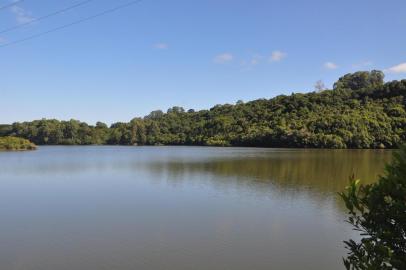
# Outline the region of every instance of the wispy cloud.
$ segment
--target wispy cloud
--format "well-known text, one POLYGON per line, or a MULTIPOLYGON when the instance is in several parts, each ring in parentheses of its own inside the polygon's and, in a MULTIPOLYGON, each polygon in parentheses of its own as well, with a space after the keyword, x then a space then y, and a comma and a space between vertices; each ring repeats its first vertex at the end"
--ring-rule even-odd
POLYGON ((365 61, 353 64, 352 67, 354 69, 358 69, 362 68, 371 67, 373 64, 373 62, 368 60, 366 61, 365 61))
POLYGON ((231 61, 235 58, 234 57, 231 53, 223 53, 218 55, 212 60, 216 63, 221 64, 223 64, 231 61))
POLYGON ((157 43, 152 46, 156 49, 163 50, 170 48, 168 47, 170 46, 166 43, 157 43))
POLYGON ((324 63, 324 68, 331 70, 337 69, 338 67, 338 65, 333 62, 328 62, 324 63))
POLYGON ((385 72, 392 73, 406 73, 406 62, 404 63, 402 63, 389 68, 385 70, 385 72))
POLYGON ((30 22, 31 21, 35 18, 33 16, 32 18, 31 12, 30 12, 19 6, 15 5, 10 8, 11 11, 14 15, 17 22, 21 24, 30 22))
POLYGON ((282 60, 287 57, 287 53, 277 50, 275 51, 273 51, 270 58, 270 62, 278 62, 282 60))
POLYGON ((254 65, 252 66, 259 64, 263 58, 261 55, 257 54, 256 54, 254 55, 253 55, 249 63, 251 64, 249 65, 254 65))
POLYGON ((243 67, 245 69, 250 69, 257 65, 261 63, 264 57, 262 55, 258 54, 254 54, 249 58, 241 61, 241 67, 243 67))

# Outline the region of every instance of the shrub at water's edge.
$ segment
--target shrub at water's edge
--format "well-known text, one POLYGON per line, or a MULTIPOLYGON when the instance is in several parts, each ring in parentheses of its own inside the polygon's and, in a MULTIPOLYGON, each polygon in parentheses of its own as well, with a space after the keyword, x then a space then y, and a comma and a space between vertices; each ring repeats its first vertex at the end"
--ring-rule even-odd
POLYGON ((0 151, 13 151, 30 150, 34 150, 36 149, 36 145, 32 143, 28 140, 21 138, 6 136, 8 137, 0 137, 0 151))
POLYGON ((362 239, 358 242, 353 240, 345 241, 346 246, 349 251, 348 257, 343 261, 348 270, 369 269, 406 269, 406 147, 402 147, 399 152, 395 153, 393 163, 387 166, 385 175, 381 177, 377 183, 368 185, 361 185, 359 180, 353 180, 345 192, 340 194, 344 201, 349 211, 349 216, 347 221, 353 226, 355 230, 361 233, 362 239))

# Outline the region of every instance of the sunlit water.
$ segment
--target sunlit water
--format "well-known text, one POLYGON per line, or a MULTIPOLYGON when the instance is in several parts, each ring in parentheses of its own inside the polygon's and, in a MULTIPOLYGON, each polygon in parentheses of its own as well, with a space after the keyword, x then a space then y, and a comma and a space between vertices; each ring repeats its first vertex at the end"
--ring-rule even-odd
POLYGON ((344 188, 352 173, 368 182, 373 181, 383 170, 384 163, 390 160, 391 152, 367 150, 303 150, 236 148, 171 147, 41 147, 35 152, 0 152, 0 269, 11 270, 150 270, 206 270, 333 269, 343 269, 341 259, 346 253, 342 241, 354 235, 345 221, 345 210, 336 193, 344 188))

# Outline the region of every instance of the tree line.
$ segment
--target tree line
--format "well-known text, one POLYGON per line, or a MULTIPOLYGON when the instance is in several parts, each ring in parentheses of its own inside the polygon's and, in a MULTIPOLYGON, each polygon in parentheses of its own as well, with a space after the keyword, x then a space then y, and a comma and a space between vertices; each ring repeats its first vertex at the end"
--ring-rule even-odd
POLYGON ((374 70, 357 72, 345 75, 336 82, 333 89, 307 93, 293 93, 289 95, 281 95, 271 99, 260 99, 245 103, 240 101, 235 104, 217 105, 208 110, 186 110, 181 107, 172 107, 165 113, 159 109, 142 118, 135 118, 126 123, 118 122, 109 127, 101 121, 92 126, 78 120, 62 121, 45 119, 8 125, 0 125, 0 136, 15 136, 25 138, 39 145, 89 145, 93 144, 124 145, 188 145, 233 146, 290 147, 331 148, 394 148, 406 141, 406 80, 385 82, 383 72, 374 70))

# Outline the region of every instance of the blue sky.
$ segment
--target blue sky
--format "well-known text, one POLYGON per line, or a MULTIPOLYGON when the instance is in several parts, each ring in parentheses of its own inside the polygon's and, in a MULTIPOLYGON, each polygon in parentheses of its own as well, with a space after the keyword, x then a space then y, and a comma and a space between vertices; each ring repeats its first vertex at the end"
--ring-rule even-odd
MULTIPOLYGON (((340 75, 358 70, 385 69, 386 80, 406 78, 406 1, 349 0, 331 1, 320 0, 294 1, 252 0, 248 1, 214 0, 195 1, 177 0, 144 0, 137 4, 99 18, 19 44, 0 48, 0 124, 46 118, 69 119, 74 118, 94 124, 98 120, 106 122, 127 121, 137 116, 143 116, 156 109, 164 110, 175 105, 197 109, 209 108, 217 104, 234 103, 238 100, 248 101, 259 98, 270 98, 280 94, 313 91, 315 82, 322 79, 329 88, 340 75)), ((93 0, 87 4, 70 11, 7 33, 0 34, 0 43, 5 44, 66 24, 127 2, 123 0, 93 0)), ((12 8, 0 10, 0 30, 22 23, 74 4, 81 0, 25 0, 12 8)), ((8 4, 10 0, 0 0, 0 6, 8 4)))

